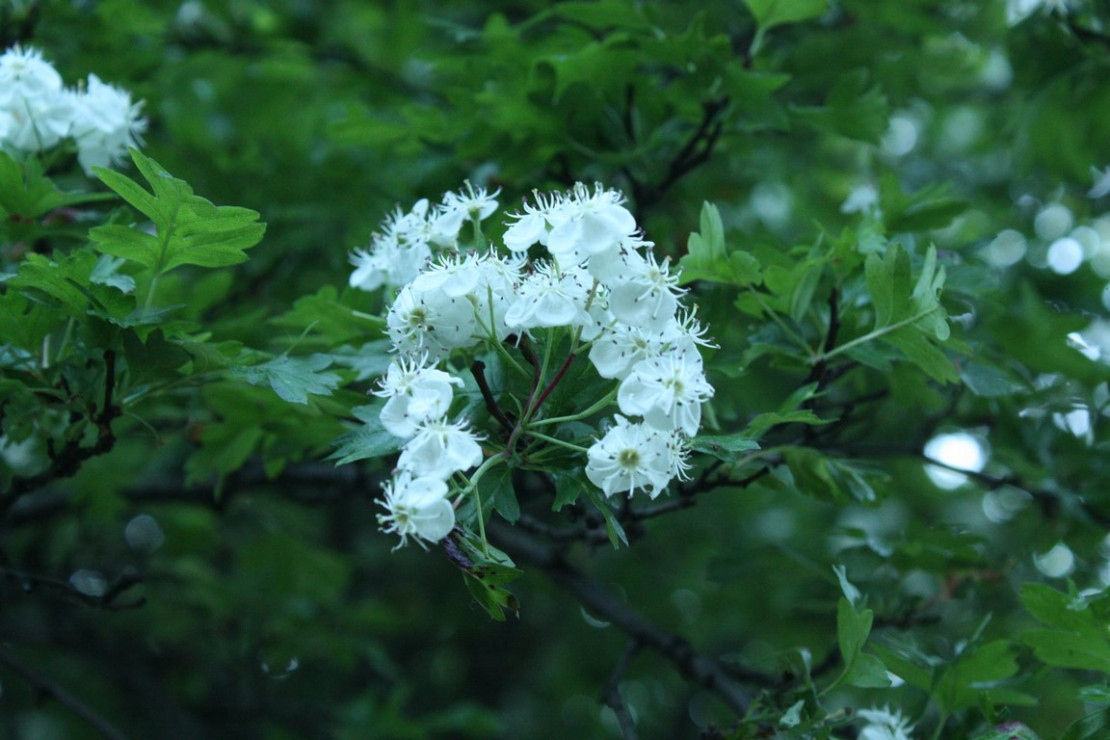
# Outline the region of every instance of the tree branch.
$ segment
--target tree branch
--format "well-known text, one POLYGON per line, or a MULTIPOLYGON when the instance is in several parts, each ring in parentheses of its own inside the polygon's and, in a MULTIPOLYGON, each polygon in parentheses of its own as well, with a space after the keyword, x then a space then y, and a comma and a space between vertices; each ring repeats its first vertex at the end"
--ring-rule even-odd
MULTIPOLYGON (((653 650, 671 662, 687 680, 715 694, 740 717, 746 713, 751 701, 750 691, 735 681, 721 663, 697 652, 686 639, 666 631, 625 604, 599 583, 571 566, 558 550, 545 546, 518 529, 494 523, 490 530, 499 546, 519 563, 525 563, 542 570, 549 579, 572 595, 584 607, 598 617, 608 621, 643 646, 653 650)), ((775 683, 768 677, 767 684, 775 683)))
POLYGON ((104 353, 105 369, 105 383, 102 409, 96 412, 94 403, 90 403, 90 420, 96 425, 97 435, 95 443, 88 447, 82 446, 80 435, 68 441, 60 451, 55 450, 53 438, 48 439, 47 443, 51 464, 46 470, 31 476, 14 478, 6 495, 0 498, 0 521, 19 498, 44 486, 56 479, 73 477, 87 459, 110 452, 116 441, 111 426, 112 421, 122 413, 121 409, 113 403, 116 355, 111 349, 104 353))
POLYGON ((3 649, 0 649, 0 663, 6 666, 36 688, 40 692, 54 699, 71 711, 92 727, 104 737, 110 740, 126 740, 126 736, 87 704, 64 688, 39 673, 3 649))
POLYGON ((638 639, 632 637, 620 658, 604 688, 602 698, 605 704, 612 708, 617 718, 623 737, 627 740, 639 740, 632 715, 620 691, 620 684, 627 672, 632 659, 641 647, 638 639))

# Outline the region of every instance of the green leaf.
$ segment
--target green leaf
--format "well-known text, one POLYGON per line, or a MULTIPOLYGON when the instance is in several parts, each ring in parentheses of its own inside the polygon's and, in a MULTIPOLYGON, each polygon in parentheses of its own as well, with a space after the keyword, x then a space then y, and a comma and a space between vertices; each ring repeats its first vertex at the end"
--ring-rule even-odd
MULTIPOLYGON (((1110 721, 1110 709, 1104 708, 1079 719, 1069 725, 1060 740, 1096 740, 1105 738, 1110 721)), ((1030 730, 1029 740, 1040 740, 1037 736, 1030 730)), ((1025 736, 1015 735, 1020 740, 1025 740, 1025 736)))
POLYGON ((259 214, 249 209, 227 206, 216 206, 195 194, 187 183, 172 176, 154 160, 133 149, 131 153, 133 161, 151 188, 152 192, 118 172, 102 168, 95 169, 99 178, 122 198, 154 223, 156 235, 116 224, 101 225, 90 230, 89 235, 99 251, 131 260, 150 268, 158 275, 182 265, 221 267, 240 263, 248 258, 244 251, 261 241, 266 226, 257 222, 259 214))
POLYGON ((762 30, 767 30, 778 25, 801 22, 821 16, 827 10, 827 0, 744 0, 762 30))
POLYGON ((332 364, 332 357, 322 354, 315 354, 308 357, 293 357, 283 354, 265 363, 249 367, 232 368, 232 374, 254 385, 262 385, 268 383, 281 398, 289 402, 303 404, 307 403, 309 394, 328 395, 340 384, 341 377, 334 373, 321 372, 332 364))
POLYGON ((761 279, 758 259, 749 253, 741 251, 728 251, 725 242, 724 229, 718 208, 705 201, 700 216, 700 232, 690 234, 687 244, 687 254, 680 260, 681 274, 678 283, 685 284, 698 280, 728 284, 740 287, 758 283, 761 279))
POLYGON ((382 427, 379 418, 381 409, 384 405, 384 400, 377 403, 353 408, 351 413, 363 422, 360 426, 338 438, 334 443, 337 449, 326 458, 335 461, 337 466, 364 459, 372 459, 396 453, 403 446, 404 440, 392 434, 382 427))
POLYGON ((511 524, 515 524, 520 516, 520 506, 512 480, 511 470, 503 467, 493 472, 488 478, 492 478, 492 505, 504 519, 511 524))
POLYGON ((887 671, 887 667, 878 657, 868 654, 860 654, 843 680, 850 685, 862 688, 885 688, 890 687, 892 683, 887 671))
POLYGON ((20 222, 35 221, 53 210, 83 203, 107 200, 113 196, 106 193, 87 193, 62 191, 45 175, 38 157, 30 156, 19 162, 7 152, 0 150, 0 218, 15 220, 20 222))
POLYGON ((1092 639, 1086 634, 1063 632, 1056 630, 1031 630, 1022 634, 1022 642, 1032 648, 1037 659, 1048 665, 1068 668, 1099 671, 1105 673, 1110 673, 1110 649, 1103 640, 1092 639))
POLYGON ((576 503, 580 495, 585 492, 587 485, 582 480, 583 473, 581 469, 573 472, 563 472, 555 474, 556 496, 552 504, 552 510, 558 512, 564 507, 576 503))
POLYGON ((603 516, 606 526, 608 536, 613 547, 618 548, 622 543, 627 547, 629 543, 627 536, 614 510, 609 502, 598 489, 591 485, 586 485, 583 490, 593 505, 603 516))
POLYGON ((838 602, 837 619, 837 632, 839 648, 845 665, 850 668, 859 657, 863 646, 870 633, 873 620, 873 611, 865 609, 858 612, 848 600, 842 597, 838 602))
POLYGON ((505 553, 479 539, 472 533, 456 528, 441 543, 450 559, 463 573, 468 590, 493 619, 504 622, 506 609, 519 613, 519 603, 514 595, 504 586, 523 574, 505 553))
POLYGON ((817 416, 809 409, 797 408, 807 401, 816 397, 815 393, 817 386, 814 382, 799 388, 786 398, 776 411, 759 414, 749 422, 743 434, 752 440, 758 440, 770 429, 779 425, 791 423, 798 423, 810 425, 823 425, 831 422, 817 416))
POLYGON ((735 433, 737 434, 719 436, 713 435, 699 435, 691 441, 691 449, 711 455, 727 462, 735 462, 740 453, 752 451, 760 448, 759 444, 745 433, 735 433))
POLYGON ((354 370, 356 374, 355 381, 359 382, 381 376, 386 372, 394 357, 388 352, 392 346, 391 340, 386 339, 367 342, 358 348, 348 345, 344 345, 334 350, 331 355, 335 363, 354 370))
POLYGON ((890 106, 881 88, 876 85, 869 86, 870 75, 867 69, 859 69, 839 75, 826 97, 824 107, 797 106, 790 109, 794 116, 809 124, 823 133, 834 132, 848 138, 871 143, 877 142, 886 131, 890 118, 890 106))
POLYGON ((1041 740, 1038 734, 1020 722, 1006 722, 974 736, 973 740, 1041 740))

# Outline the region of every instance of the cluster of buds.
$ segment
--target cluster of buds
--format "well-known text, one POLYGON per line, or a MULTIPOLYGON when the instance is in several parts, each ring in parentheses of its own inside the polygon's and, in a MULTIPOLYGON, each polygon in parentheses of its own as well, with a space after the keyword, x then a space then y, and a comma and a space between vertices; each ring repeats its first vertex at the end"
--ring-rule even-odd
POLYGON ((673 480, 686 478, 688 445, 700 426, 702 403, 714 393, 703 371, 699 345, 707 345, 703 329, 688 307, 667 259, 657 260, 618 191, 576 184, 569 192, 539 194, 510 220, 499 249, 485 243, 480 224, 497 210, 496 195, 468 186, 434 206, 422 200, 409 212, 394 211, 368 249, 353 252, 351 285, 372 291, 384 285, 397 290, 384 320, 395 356, 376 394, 386 399, 379 416, 383 428, 404 441, 392 480, 386 484, 382 528, 406 540, 439 541, 454 529, 456 506, 476 489, 484 472, 499 463, 540 466, 545 446, 580 456, 586 477, 607 495, 644 493, 654 498, 673 480), (581 356, 587 356, 603 388, 550 415, 545 402, 581 356), (452 413, 457 393, 466 386, 482 396, 491 428, 476 432, 474 414, 452 413), (477 357, 495 358, 520 381, 521 392, 489 386, 477 357), (460 231, 468 221, 474 227, 474 249, 460 248, 460 231), (614 404, 619 411, 610 418, 600 415, 614 404), (469 387, 458 367, 471 369, 469 387))
POLYGON ((71 138, 76 144, 78 160, 85 172, 91 175, 94 167, 106 167, 121 160, 128 148, 136 145, 147 122, 139 115, 142 103, 133 103, 127 91, 103 82, 95 75, 90 74, 87 82, 74 89, 65 87, 58 72, 37 50, 16 46, 0 54, 0 149, 14 153, 34 153, 49 150, 71 138))

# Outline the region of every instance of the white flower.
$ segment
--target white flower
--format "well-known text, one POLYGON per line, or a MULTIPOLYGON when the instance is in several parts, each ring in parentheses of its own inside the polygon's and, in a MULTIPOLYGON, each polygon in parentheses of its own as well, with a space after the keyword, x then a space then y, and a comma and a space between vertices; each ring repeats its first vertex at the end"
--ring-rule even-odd
POLYGON ((881 710, 873 707, 872 709, 860 710, 858 716, 869 723, 859 732, 858 740, 912 740, 911 732, 914 726, 902 717, 900 710, 891 711, 887 706, 881 710))
POLYGON ((879 190, 872 184, 866 183, 854 187, 840 207, 840 212, 845 214, 858 213, 866 214, 878 211, 879 201, 879 190))
POLYGON ((664 430, 677 429, 692 437, 697 433, 701 417, 701 403, 713 395, 714 389, 705 378, 699 354, 680 354, 642 360, 633 367, 631 374, 622 381, 618 391, 618 403, 622 413, 642 415, 647 423, 664 430))
POLYGON ((470 346, 475 342, 478 325, 476 321, 474 306, 467 296, 451 296, 438 289, 420 291, 410 284, 402 288, 386 316, 387 330, 395 348, 403 353, 427 353, 432 360, 437 360, 445 356, 455 349, 470 346))
POLYGON ((626 324, 651 329, 661 329, 673 318, 678 307, 678 297, 686 291, 677 287, 678 275, 670 275, 667 258, 661 265, 656 262, 653 253, 649 252, 644 256, 629 260, 628 269, 623 278, 609 283, 609 309, 615 317, 626 324))
POLYGON ((660 340, 661 333, 648 331, 644 329, 616 322, 594 341, 590 348, 589 358, 600 376, 607 379, 618 378, 623 379, 630 373, 633 366, 642 360, 659 356, 664 346, 660 340))
POLYGON ((616 424, 588 450, 588 461, 585 471, 588 478, 609 497, 621 491, 631 497, 637 488, 642 489, 654 498, 666 487, 672 476, 674 461, 669 444, 669 436, 650 426, 640 423, 631 423, 622 416, 616 415, 616 424))
POLYGON ((69 134, 73 121, 73 96, 63 88, 61 77, 51 64, 43 59, 40 51, 15 46, 0 56, 0 108, 4 137, 0 142, 0 147, 8 147, 23 151, 39 151, 52 147, 69 134))
POLYGON ((1065 14, 1073 4, 1073 0, 1007 0, 1006 7, 1006 16, 1007 24, 1011 26, 1018 24, 1026 18, 1041 9, 1047 14, 1057 11, 1065 14))
POLYGON ((92 175, 92 167, 106 167, 121 160, 129 148, 141 144, 141 133, 146 129, 146 121, 140 115, 142 102, 132 103, 130 93, 118 87, 103 83, 96 75, 90 74, 86 89, 73 95, 73 126, 71 135, 75 138, 78 148, 78 160, 86 173, 92 175))
POLYGON ((444 194, 442 204, 437 214, 435 226, 439 233, 457 235, 465 219, 480 222, 492 214, 497 208, 498 204, 495 199, 500 190, 496 190, 491 194, 481 187, 475 189, 468 181, 460 192, 449 192, 444 194))
POLYGON ((593 322, 586 310, 586 304, 589 298, 592 281, 584 270, 576 268, 560 270, 550 262, 541 261, 534 264, 534 272, 524 279, 518 289, 516 299, 505 314, 505 322, 510 328, 527 330, 537 327, 582 326, 593 322))
POLYGON ((1087 193, 1088 197, 1095 198, 1100 198, 1110 193, 1110 167, 1100 170, 1092 165, 1091 170, 1094 181, 1093 185, 1087 193))
POLYGON ((666 355, 679 356, 688 356, 691 363, 701 365, 697 345, 714 346, 705 336, 706 330, 696 319, 691 310, 673 318, 659 331, 652 331, 618 322, 611 322, 590 347, 589 357, 601 377, 624 379, 640 361, 666 355))
POLYGON ((369 249, 355 248, 348 259, 356 267, 349 280, 349 286, 372 292, 382 286, 400 287, 408 284, 419 275, 421 270, 432 257, 432 252, 428 243, 423 241, 400 241, 395 230, 388 228, 383 233, 374 235, 369 249))
POLYGON ((462 380, 434 367, 428 367, 426 356, 419 359, 397 359, 389 366, 381 388, 375 394, 388 399, 380 414, 381 424, 393 435, 408 439, 416 433, 418 424, 445 416, 449 409, 453 396, 452 386, 463 386, 462 380))
POLYGON ((506 247, 515 252, 523 252, 536 243, 546 244, 549 227, 549 218, 562 202, 563 198, 557 194, 544 195, 537 191, 533 193, 537 204, 533 207, 527 203, 523 204, 524 214, 509 214, 517 221, 508 227, 503 237, 506 247))
POLYGON ((408 536, 414 536, 423 547, 421 540, 436 542, 447 536, 455 525, 454 510, 447 498, 448 489, 446 483, 439 478, 424 476, 414 477, 409 471, 401 471, 392 482, 383 484, 385 499, 381 504, 389 513, 377 516, 383 532, 399 534, 401 541, 394 550, 406 544, 408 536))
POLYGON ((631 237, 638 229, 633 215, 622 205, 624 198, 620 192, 613 190, 604 190, 600 184, 595 184, 592 194, 584 183, 576 183, 571 192, 548 217, 551 227, 545 245, 560 265, 577 264, 585 257, 617 250, 622 239, 631 237))
POLYGON ((422 421, 417 425, 415 434, 403 448, 397 463, 398 468, 416 474, 445 480, 452 474, 478 465, 482 460, 482 449, 475 434, 466 428, 465 422, 450 423, 444 418, 422 421))
POLYGON ((525 262, 524 257, 511 257, 505 260, 492 251, 477 261, 478 280, 471 299, 475 307, 475 313, 478 323, 485 329, 487 334, 495 337, 497 341, 502 341, 513 332, 506 322, 507 312, 516 298, 517 285, 521 280, 522 268, 525 262))

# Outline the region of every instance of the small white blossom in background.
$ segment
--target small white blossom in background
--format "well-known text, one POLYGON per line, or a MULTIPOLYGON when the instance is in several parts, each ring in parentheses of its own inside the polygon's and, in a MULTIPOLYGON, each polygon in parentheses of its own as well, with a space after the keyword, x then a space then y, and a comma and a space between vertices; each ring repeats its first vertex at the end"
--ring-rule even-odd
MULTIPOLYGON (((422 542, 437 542, 452 532, 455 508, 490 466, 506 462, 521 449, 516 444, 561 443, 584 452, 586 477, 607 496, 645 493, 654 499, 674 480, 688 480, 689 440, 700 428, 701 406, 715 392, 705 376, 699 346, 711 346, 693 310, 683 304, 684 294, 668 259, 658 260, 617 191, 579 183, 564 193, 535 193, 510 220, 500 245, 485 245, 480 224, 498 209, 494 194, 468 184, 435 204, 421 199, 408 213, 398 208, 388 217, 370 247, 353 251, 351 286, 366 290, 389 288, 385 325, 395 356, 376 394, 386 399, 377 416, 383 429, 403 441, 394 479, 385 486, 383 530, 422 542), (498 433, 474 427, 475 419, 456 411, 456 392, 467 387, 473 409, 475 390, 463 382, 456 361, 464 368, 491 350, 528 359, 536 373, 518 367, 534 384, 529 397, 513 399, 500 413, 498 433), (559 439, 559 429, 529 425, 547 423, 543 402, 579 352, 601 379, 613 381, 607 394, 579 399, 583 411, 574 442, 559 439), (621 411, 591 436, 584 422, 609 405, 621 411), (468 222, 478 243, 467 249, 468 222), (522 342, 533 346, 526 357, 522 342)), ((487 410, 498 403, 485 388, 487 410)))
POLYGON ((1035 13, 1042 10, 1045 15, 1055 12, 1065 13, 1076 4, 1075 0, 1007 0, 1006 7, 1006 19, 1009 26, 1016 25, 1035 13))
POLYGON ((76 145, 79 164, 91 176, 94 167, 105 167, 118 163, 130 147, 139 146, 146 122, 141 115, 142 102, 132 102, 130 92, 101 81, 96 75, 90 73, 87 82, 74 89, 64 87, 60 75, 38 50, 16 46, 0 55, 0 149, 16 153, 34 153, 51 149, 70 138, 76 145))
POLYGON ((1110 193, 1110 166, 1100 170, 1092 165, 1091 170, 1094 183, 1087 193, 1088 197, 1093 198, 1100 198, 1110 193))
POLYGON ((858 213, 879 213, 879 190, 872 184, 866 183, 854 187, 840 207, 840 211, 845 214, 858 213))
POLYGON ((858 736, 858 740, 912 740, 911 733, 914 727, 902 715, 900 710, 891 711, 887 706, 881 709, 873 708, 858 711, 857 715, 869 724, 862 728, 858 736))

